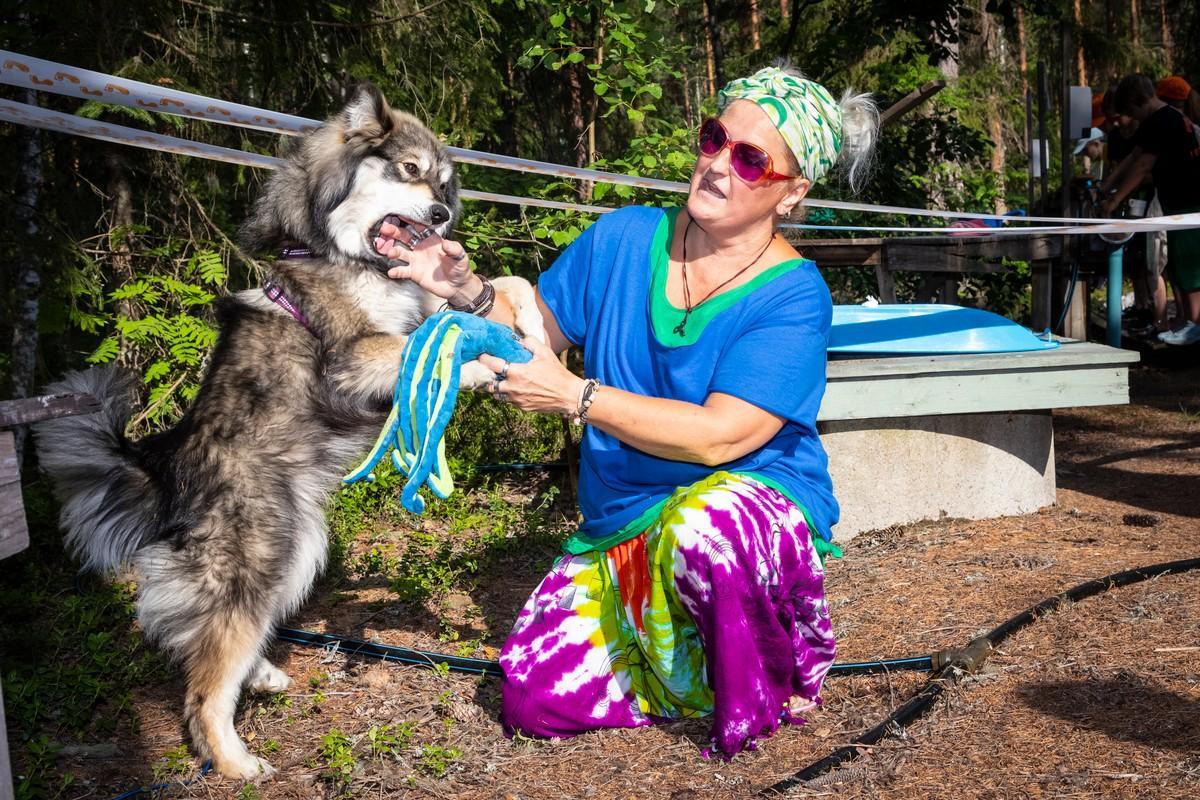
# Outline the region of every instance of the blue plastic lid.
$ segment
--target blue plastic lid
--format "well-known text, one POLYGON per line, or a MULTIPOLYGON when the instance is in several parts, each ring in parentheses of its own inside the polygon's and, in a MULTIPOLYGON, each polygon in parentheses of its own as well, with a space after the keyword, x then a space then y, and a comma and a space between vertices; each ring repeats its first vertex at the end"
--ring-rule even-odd
POLYGON ((894 304, 873 306, 840 305, 833 308, 832 328, 829 352, 863 354, 976 354, 1038 351, 1057 348, 1058 342, 1043 339, 1013 321, 989 311, 952 305, 928 304, 894 304))

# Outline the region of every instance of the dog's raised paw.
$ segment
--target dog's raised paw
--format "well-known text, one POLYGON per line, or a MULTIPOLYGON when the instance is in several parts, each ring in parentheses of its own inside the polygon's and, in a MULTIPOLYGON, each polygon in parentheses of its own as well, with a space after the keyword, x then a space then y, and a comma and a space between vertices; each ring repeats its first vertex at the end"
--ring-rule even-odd
POLYGON ((291 678, 277 667, 263 660, 249 682, 248 687, 251 691, 260 693, 273 694, 285 691, 291 686, 291 678))

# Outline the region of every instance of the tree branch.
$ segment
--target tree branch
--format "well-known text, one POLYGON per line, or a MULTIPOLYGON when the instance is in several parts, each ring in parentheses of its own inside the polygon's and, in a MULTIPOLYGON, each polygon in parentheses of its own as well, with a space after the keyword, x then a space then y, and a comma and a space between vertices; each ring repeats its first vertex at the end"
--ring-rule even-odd
POLYGON ((311 26, 350 29, 363 29, 384 26, 423 15, 448 1, 446 0, 435 0, 425 7, 416 11, 387 18, 367 22, 355 23, 332 21, 310 20, 299 22, 273 20, 273 19, 217 7, 195 0, 181 0, 182 3, 211 13, 221 14, 258 23, 280 27, 304 27, 311 26))

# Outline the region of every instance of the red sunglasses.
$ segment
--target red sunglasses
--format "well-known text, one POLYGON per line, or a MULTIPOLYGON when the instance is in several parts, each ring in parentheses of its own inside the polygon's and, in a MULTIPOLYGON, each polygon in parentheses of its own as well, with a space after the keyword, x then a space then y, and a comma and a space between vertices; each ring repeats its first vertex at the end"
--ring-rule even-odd
POLYGON ((715 157, 727 147, 731 148, 730 164, 733 171, 740 179, 752 185, 768 180, 772 181, 787 180, 799 177, 782 174, 774 171, 772 157, 759 146, 746 142, 732 140, 722 123, 716 118, 708 118, 700 125, 698 141, 700 153, 709 157, 715 157))

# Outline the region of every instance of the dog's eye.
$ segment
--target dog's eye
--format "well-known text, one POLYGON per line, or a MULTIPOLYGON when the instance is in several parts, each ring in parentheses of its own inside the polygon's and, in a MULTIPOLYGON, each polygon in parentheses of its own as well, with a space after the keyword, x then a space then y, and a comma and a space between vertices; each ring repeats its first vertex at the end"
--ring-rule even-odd
POLYGON ((420 173, 419 166, 413 162, 403 162, 402 166, 406 173, 411 177, 417 177, 420 173))

